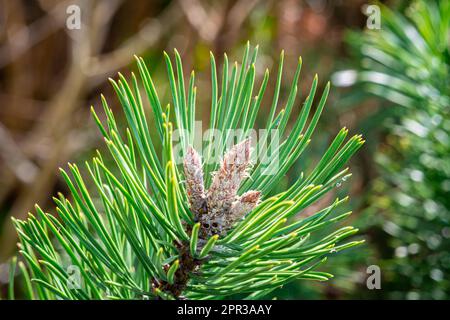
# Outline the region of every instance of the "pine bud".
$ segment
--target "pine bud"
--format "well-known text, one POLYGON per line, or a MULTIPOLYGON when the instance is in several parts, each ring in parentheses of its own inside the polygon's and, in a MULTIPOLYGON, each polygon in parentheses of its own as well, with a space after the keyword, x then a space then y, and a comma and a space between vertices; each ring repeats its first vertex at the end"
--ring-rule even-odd
POLYGON ((198 219, 203 213, 204 215, 207 212, 206 203, 206 198, 204 186, 203 175, 201 160, 200 156, 195 149, 189 146, 186 153, 184 160, 184 170, 186 181, 186 188, 191 210, 198 219))
POLYGON ((208 206, 211 215, 223 215, 224 212, 228 212, 232 204, 235 199, 242 180, 246 177, 248 168, 250 164, 250 140, 247 139, 231 148, 225 155, 222 161, 220 169, 213 174, 214 176, 210 189, 208 190, 207 197, 208 206))
POLYGON ((213 173, 213 180, 208 191, 205 194, 202 169, 200 157, 196 151, 191 147, 188 148, 184 161, 184 168, 186 180, 187 190, 191 210, 202 225, 199 235, 201 239, 205 239, 215 235, 225 235, 235 222, 243 217, 249 212, 258 204, 260 197, 260 191, 248 191, 239 197, 237 193, 241 183, 247 176, 247 170, 250 165, 250 140, 248 139, 240 143, 235 145, 225 154, 220 166, 219 170, 213 173))
POLYGON ((243 217, 255 207, 259 203, 260 197, 261 192, 252 190, 245 193, 236 200, 232 204, 230 211, 229 218, 230 223, 232 224, 237 221, 243 217))

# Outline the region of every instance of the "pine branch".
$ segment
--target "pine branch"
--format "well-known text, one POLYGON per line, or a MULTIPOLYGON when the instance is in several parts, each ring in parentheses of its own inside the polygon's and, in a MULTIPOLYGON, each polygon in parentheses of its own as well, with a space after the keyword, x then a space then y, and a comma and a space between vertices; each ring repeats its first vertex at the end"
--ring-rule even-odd
MULTIPOLYGON (((269 74, 267 70, 257 97, 253 97, 257 49, 250 56, 250 44, 246 45, 242 66, 234 64, 229 79, 227 58, 225 58, 222 91, 218 91, 215 61, 211 54, 213 90, 210 128, 220 129, 224 134, 218 136, 214 147, 207 146, 203 151, 203 164, 199 153, 189 146, 197 138, 193 129, 196 90, 193 73, 186 94, 181 58, 175 50, 175 73, 170 56, 165 54, 173 104, 163 108, 151 76, 142 58, 136 58, 140 75, 153 115, 154 123, 148 123, 136 76, 132 74, 131 83, 122 75, 111 83, 123 108, 129 129, 121 136, 113 113, 102 96, 102 103, 107 120, 103 125, 93 108, 93 115, 115 164, 109 166, 100 153, 85 165, 97 193, 90 192, 77 165, 69 165, 69 171, 61 171, 71 193, 71 200, 62 195, 54 199, 57 207, 58 219, 36 207, 37 217, 30 215, 26 221, 14 220, 20 240, 19 249, 28 267, 34 295, 41 299, 139 299, 145 297, 156 299, 216 299, 234 295, 251 298, 260 297, 295 279, 326 280, 332 276, 315 270, 329 255, 356 245, 362 241, 343 242, 358 231, 350 226, 327 230, 349 214, 336 214, 336 208, 346 200, 338 200, 313 215, 291 219, 348 178, 348 170, 341 168, 363 143, 361 136, 354 136, 344 143, 348 130, 342 129, 315 168, 307 175, 301 174, 297 181, 284 192, 276 194, 274 188, 307 147, 324 106, 329 90, 327 86, 309 123, 307 124, 317 85, 317 78, 289 135, 284 134, 297 94, 297 80, 292 84, 287 106, 276 114, 277 98, 274 103, 274 117, 269 120, 268 129, 280 129, 279 141, 268 134, 251 149, 249 132, 256 124, 256 115, 264 95, 269 74), (161 149, 156 148, 151 130, 155 130, 162 145, 161 149), (245 128, 237 134, 238 144, 231 147, 234 138, 230 130, 245 128), (273 152, 269 157, 260 157, 263 144, 273 152), (174 143, 180 144, 181 160, 174 153, 174 143), (179 129, 179 142, 173 139, 173 129, 179 129), (278 155, 279 168, 275 168, 274 155, 278 155), (214 154, 223 157, 221 162, 214 159, 214 154)), ((300 58, 296 78, 300 75, 300 58)))

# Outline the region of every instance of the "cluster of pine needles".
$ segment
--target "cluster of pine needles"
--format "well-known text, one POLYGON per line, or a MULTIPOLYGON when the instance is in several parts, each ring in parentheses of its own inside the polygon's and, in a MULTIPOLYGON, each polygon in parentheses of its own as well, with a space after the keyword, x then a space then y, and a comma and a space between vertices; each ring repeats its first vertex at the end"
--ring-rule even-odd
MULTIPOLYGON (((298 279, 326 281, 333 275, 317 270, 330 254, 358 245, 361 241, 344 241, 358 231, 354 227, 338 225, 350 212, 339 212, 338 207, 348 198, 338 199, 306 217, 301 213, 350 176, 344 165, 364 142, 359 134, 346 140, 348 129, 341 129, 314 168, 307 174, 301 173, 293 184, 281 193, 273 192, 308 146, 326 102, 330 87, 328 82, 319 100, 314 103, 318 84, 317 75, 303 104, 297 102, 299 77, 302 63, 300 58, 284 107, 279 106, 284 53, 281 53, 275 85, 265 129, 276 131, 281 139, 273 141, 268 133, 260 137, 257 146, 265 145, 271 152, 263 162, 258 148, 241 147, 239 152, 252 153, 253 163, 245 156, 246 163, 238 170, 219 174, 231 152, 228 135, 209 138, 222 140, 215 152, 222 156, 223 162, 211 163, 212 149, 205 146, 201 155, 191 147, 200 137, 195 137, 196 92, 195 75, 193 71, 186 86, 180 54, 175 50, 174 61, 165 53, 165 59, 173 103, 163 107, 149 71, 143 59, 136 57, 140 78, 148 101, 142 99, 137 77, 132 73, 130 81, 122 75, 111 83, 123 108, 128 128, 122 133, 104 97, 101 102, 107 119, 103 123, 92 108, 93 117, 103 136, 114 165, 109 165, 100 153, 85 165, 90 182, 84 179, 77 164, 70 164, 67 171, 60 170, 71 194, 69 198, 61 194, 55 199, 57 215, 47 213, 36 205, 36 214, 30 214, 26 221, 14 220, 20 240, 19 249, 23 262, 19 262, 29 299, 219 299, 231 296, 256 300, 289 282, 298 279), (174 153, 173 129, 178 129, 181 156, 185 163, 194 150, 202 174, 204 194, 193 194, 189 187, 189 171, 174 153), (212 221, 225 223, 220 230, 204 224, 214 214, 222 219, 212 221), (272 156, 277 158, 279 167, 270 174, 264 174, 272 156), (198 212, 194 196, 205 196, 206 209, 198 212), (222 189, 232 177, 236 177, 232 192, 222 189), (288 123, 290 117, 296 105, 300 105, 297 119, 288 123), (160 140, 161 148, 156 148, 155 137, 160 140), (231 212, 239 213, 228 219, 231 212), (92 185, 97 192, 89 192, 92 185)), ((247 44, 241 64, 235 63, 230 66, 225 54, 220 86, 215 59, 211 53, 211 104, 209 128, 227 132, 231 129, 242 129, 235 142, 245 143, 249 132, 254 128, 269 79, 269 71, 264 72, 259 88, 255 88, 256 77, 255 66, 258 50, 247 44)))

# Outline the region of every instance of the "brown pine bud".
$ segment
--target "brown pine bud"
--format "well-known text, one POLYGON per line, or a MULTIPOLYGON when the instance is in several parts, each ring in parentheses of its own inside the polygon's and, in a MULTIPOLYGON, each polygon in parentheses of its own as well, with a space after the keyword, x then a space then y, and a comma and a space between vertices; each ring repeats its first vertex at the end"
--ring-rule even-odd
POLYGON ((243 217, 253 209, 259 203, 260 197, 261 192, 252 190, 245 193, 232 203, 229 215, 229 224, 233 224, 237 221, 243 217))
POLYGON ((205 239, 215 234, 223 236, 232 227, 235 222, 243 217, 249 212, 258 204, 260 197, 260 191, 248 191, 239 197, 237 193, 241 183, 247 176, 247 171, 250 165, 250 140, 248 139, 240 143, 235 145, 225 154, 220 166, 219 170, 213 173, 214 177, 209 190, 205 193, 203 181, 203 175, 200 157, 196 151, 191 147, 188 148, 184 161, 184 170, 186 179, 187 191, 190 204, 190 209, 201 223, 200 238, 205 239))
POLYGON ((232 203, 235 199, 237 192, 242 181, 247 176, 247 170, 250 164, 250 140, 247 139, 231 148, 225 155, 223 159, 219 170, 215 172, 211 186, 207 194, 207 200, 210 215, 222 215, 230 209, 232 203))
POLYGON ((206 198, 204 186, 203 175, 201 160, 200 156, 195 149, 189 146, 186 153, 184 160, 184 172, 186 180, 186 188, 191 210, 197 218, 206 213, 207 211, 206 204, 206 198))

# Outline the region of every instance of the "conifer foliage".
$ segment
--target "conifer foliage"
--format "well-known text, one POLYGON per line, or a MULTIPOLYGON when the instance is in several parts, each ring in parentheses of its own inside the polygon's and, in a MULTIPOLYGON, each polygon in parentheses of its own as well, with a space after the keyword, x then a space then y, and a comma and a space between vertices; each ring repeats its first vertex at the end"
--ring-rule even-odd
POLYGON ((392 299, 448 299, 450 295, 450 281, 444 276, 450 272, 450 255, 448 249, 450 245, 450 201, 448 196, 450 189, 450 50, 448 37, 450 28, 450 1, 416 0, 410 3, 404 11, 392 10, 385 6, 381 6, 382 29, 352 34, 349 39, 359 65, 356 70, 357 80, 354 90, 365 97, 377 96, 388 102, 389 107, 381 111, 395 110, 397 115, 386 122, 385 127, 389 129, 386 141, 375 156, 381 175, 374 183, 369 198, 370 210, 378 218, 371 220, 372 224, 378 224, 387 235, 387 240, 382 241, 385 253, 390 251, 393 255, 379 261, 386 279, 384 288, 392 299))
POLYGON ((342 128, 315 167, 306 174, 300 172, 296 181, 280 194, 273 191, 310 143, 313 133, 326 102, 330 87, 328 82, 320 98, 315 100, 318 83, 316 76, 304 103, 298 103, 298 82, 302 62, 300 58, 285 106, 279 104, 284 53, 280 58, 274 92, 265 128, 276 132, 280 139, 272 139, 271 134, 262 134, 256 142, 248 136, 254 127, 269 79, 268 69, 257 89, 255 66, 258 49, 247 44, 241 64, 229 65, 228 58, 224 56, 223 71, 219 82, 215 58, 211 53, 211 104, 209 128, 224 134, 209 136, 199 148, 196 144, 202 137, 195 136, 196 93, 195 76, 193 71, 186 86, 180 54, 175 50, 174 60, 164 54, 172 97, 171 105, 163 106, 150 73, 143 59, 136 57, 140 80, 132 73, 130 81, 122 75, 111 83, 123 108, 129 129, 121 132, 113 114, 103 96, 102 102, 107 121, 102 122, 93 108, 92 113, 114 162, 111 167, 100 153, 85 165, 89 179, 83 178, 78 166, 70 163, 68 171, 60 170, 72 195, 68 198, 61 194, 55 199, 57 215, 46 213, 40 207, 25 221, 14 220, 20 240, 19 250, 28 268, 22 268, 29 299, 222 299, 230 296, 257 299, 295 279, 325 281, 333 275, 318 271, 318 267, 330 255, 362 242, 344 240, 358 232, 354 227, 338 225, 351 213, 338 211, 338 207, 348 198, 338 199, 314 213, 304 217, 301 212, 348 178, 349 174, 344 165, 363 143, 360 135, 346 139, 349 130, 342 128), (144 86, 147 102, 139 93, 139 82, 144 86), (229 129, 242 129, 233 138, 229 129), (275 170, 267 170, 267 164, 278 164, 275 170), (265 155, 260 146, 266 146, 271 155, 265 155), (294 121, 287 122, 292 114, 298 115, 294 121), (89 192, 87 186, 94 186, 97 192, 89 192), (219 156, 219 161, 210 161, 214 154, 219 156), (175 154, 175 142, 179 145, 179 154, 175 154), (220 142, 211 147, 210 141, 220 142), (174 129, 180 139, 176 142, 174 129))

